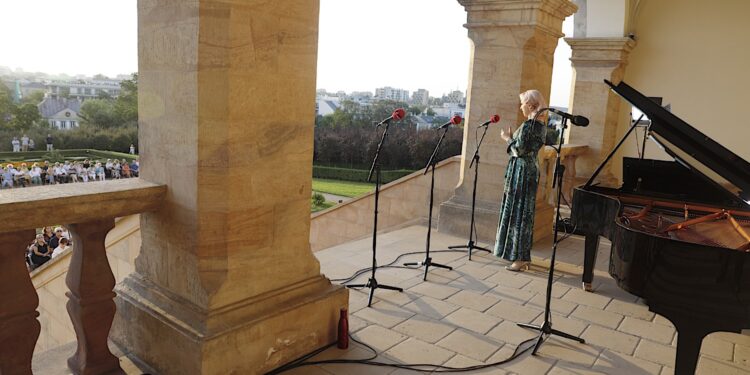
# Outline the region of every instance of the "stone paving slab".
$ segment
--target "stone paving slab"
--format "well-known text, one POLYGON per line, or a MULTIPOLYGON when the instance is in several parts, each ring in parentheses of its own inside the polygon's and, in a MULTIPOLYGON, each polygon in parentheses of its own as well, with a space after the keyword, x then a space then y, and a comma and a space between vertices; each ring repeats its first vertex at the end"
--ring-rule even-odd
MULTIPOLYGON (((532 253, 533 264, 530 271, 515 274, 504 269, 507 262, 483 252, 477 252, 469 262, 465 252, 435 253, 432 260, 452 266, 454 271, 432 268, 423 282, 423 269, 379 269, 376 274, 377 281, 405 288, 404 293, 377 289, 371 308, 366 307, 368 290, 350 290, 350 326, 353 336, 377 348, 380 353, 378 360, 389 363, 427 363, 457 367, 497 362, 508 358, 520 343, 536 336, 536 332, 518 327, 517 322, 542 323, 551 246, 549 239, 536 243, 532 253)), ((582 292, 580 278, 582 268, 584 239, 572 236, 558 247, 558 261, 553 279, 552 320, 554 328, 585 338, 588 343, 580 344, 557 337, 548 338, 536 357, 527 353, 508 363, 465 373, 472 374, 635 374, 672 374, 676 339, 674 327, 667 319, 651 312, 638 298, 618 288, 607 272, 610 243, 602 238, 595 274, 594 293, 582 292)), ((750 374, 750 336, 722 332, 710 335, 704 341, 697 374, 750 374)), ((365 238, 317 252, 323 274, 342 278, 370 265, 370 238, 365 238)), ((417 225, 378 235, 378 264, 387 264, 405 251, 420 251, 427 227, 417 225)), ((303 374, 416 374, 411 370, 350 364, 342 365, 326 364, 301 368, 290 373, 303 374)), ((370 352, 365 348, 353 343, 349 350, 329 349, 316 358, 365 358, 370 352)), ((433 231, 432 249, 442 249, 465 240, 433 231)), ((422 260, 424 255, 408 255, 397 262, 422 260)), ((370 274, 366 273, 355 281, 364 283, 370 274)))

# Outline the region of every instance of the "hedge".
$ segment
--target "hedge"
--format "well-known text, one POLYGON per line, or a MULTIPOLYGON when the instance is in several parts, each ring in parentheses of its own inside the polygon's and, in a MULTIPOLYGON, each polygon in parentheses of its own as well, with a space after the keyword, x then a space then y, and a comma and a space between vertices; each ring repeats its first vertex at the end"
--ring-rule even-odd
MULTIPOLYGON (((60 155, 66 159, 92 159, 96 160, 111 159, 124 159, 131 161, 139 156, 125 153, 110 151, 106 151, 86 149, 67 149, 65 150, 54 150, 53 152, 60 155)), ((37 161, 50 159, 50 152, 46 151, 31 151, 27 152, 0 152, 0 162, 37 161)))
MULTIPOLYGON (((320 178, 362 182, 366 182, 370 170, 362 169, 355 169, 331 167, 315 165, 313 167, 313 178, 320 178)), ((388 183, 396 180, 414 172, 415 171, 402 169, 400 170, 391 170, 381 171, 381 178, 383 183, 388 183)))

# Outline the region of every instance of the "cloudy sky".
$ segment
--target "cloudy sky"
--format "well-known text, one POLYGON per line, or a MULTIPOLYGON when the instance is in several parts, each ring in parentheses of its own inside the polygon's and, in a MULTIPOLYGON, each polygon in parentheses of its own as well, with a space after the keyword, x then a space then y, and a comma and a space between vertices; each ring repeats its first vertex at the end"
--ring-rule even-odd
MULTIPOLYGON (((427 88, 433 97, 456 89, 465 91, 468 79, 469 51, 470 47, 465 27, 466 13, 456 0, 321 0, 318 75, 318 87, 333 91, 374 91, 375 87, 390 86, 412 90, 427 88)), ((99 73, 110 76, 135 72, 137 68, 137 27, 136 0, 29 0, 17 1, 1 0, 0 8, 0 65, 30 71, 91 75, 99 73)), ((569 47, 562 41, 556 55, 551 104, 567 106, 570 83, 569 47)), ((564 31, 572 33, 572 22, 565 22, 564 31)))

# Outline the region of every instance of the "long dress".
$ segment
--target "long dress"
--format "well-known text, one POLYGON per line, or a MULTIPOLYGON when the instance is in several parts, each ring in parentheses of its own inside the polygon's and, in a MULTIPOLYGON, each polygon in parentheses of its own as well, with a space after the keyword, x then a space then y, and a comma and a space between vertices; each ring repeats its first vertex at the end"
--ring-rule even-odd
POLYGON ((504 192, 494 251, 495 255, 510 261, 531 261, 530 251, 532 247, 536 193, 539 180, 539 171, 537 159, 538 152, 545 143, 546 127, 538 121, 527 120, 514 132, 508 146, 508 152, 511 156, 505 174, 504 192))

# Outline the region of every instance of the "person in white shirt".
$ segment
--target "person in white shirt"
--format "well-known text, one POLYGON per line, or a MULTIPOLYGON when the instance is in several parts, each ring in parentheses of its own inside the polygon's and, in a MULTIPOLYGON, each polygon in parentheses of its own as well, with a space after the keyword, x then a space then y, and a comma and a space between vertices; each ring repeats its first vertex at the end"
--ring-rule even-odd
POLYGON ((68 249, 69 245, 69 241, 67 237, 62 237, 59 241, 58 247, 56 247, 52 253, 51 258, 53 259, 58 256, 63 252, 68 249))
POLYGON ((29 139, 27 135, 25 133, 21 139, 22 150, 23 152, 27 152, 29 148, 29 139))
POLYGON ((12 142, 11 140, 13 152, 20 152, 20 142, 17 137, 13 137, 12 142))
POLYGON ((36 162, 32 166, 31 170, 29 171, 29 175, 31 179, 31 184, 36 185, 40 185, 42 184, 41 173, 41 169, 36 162))

